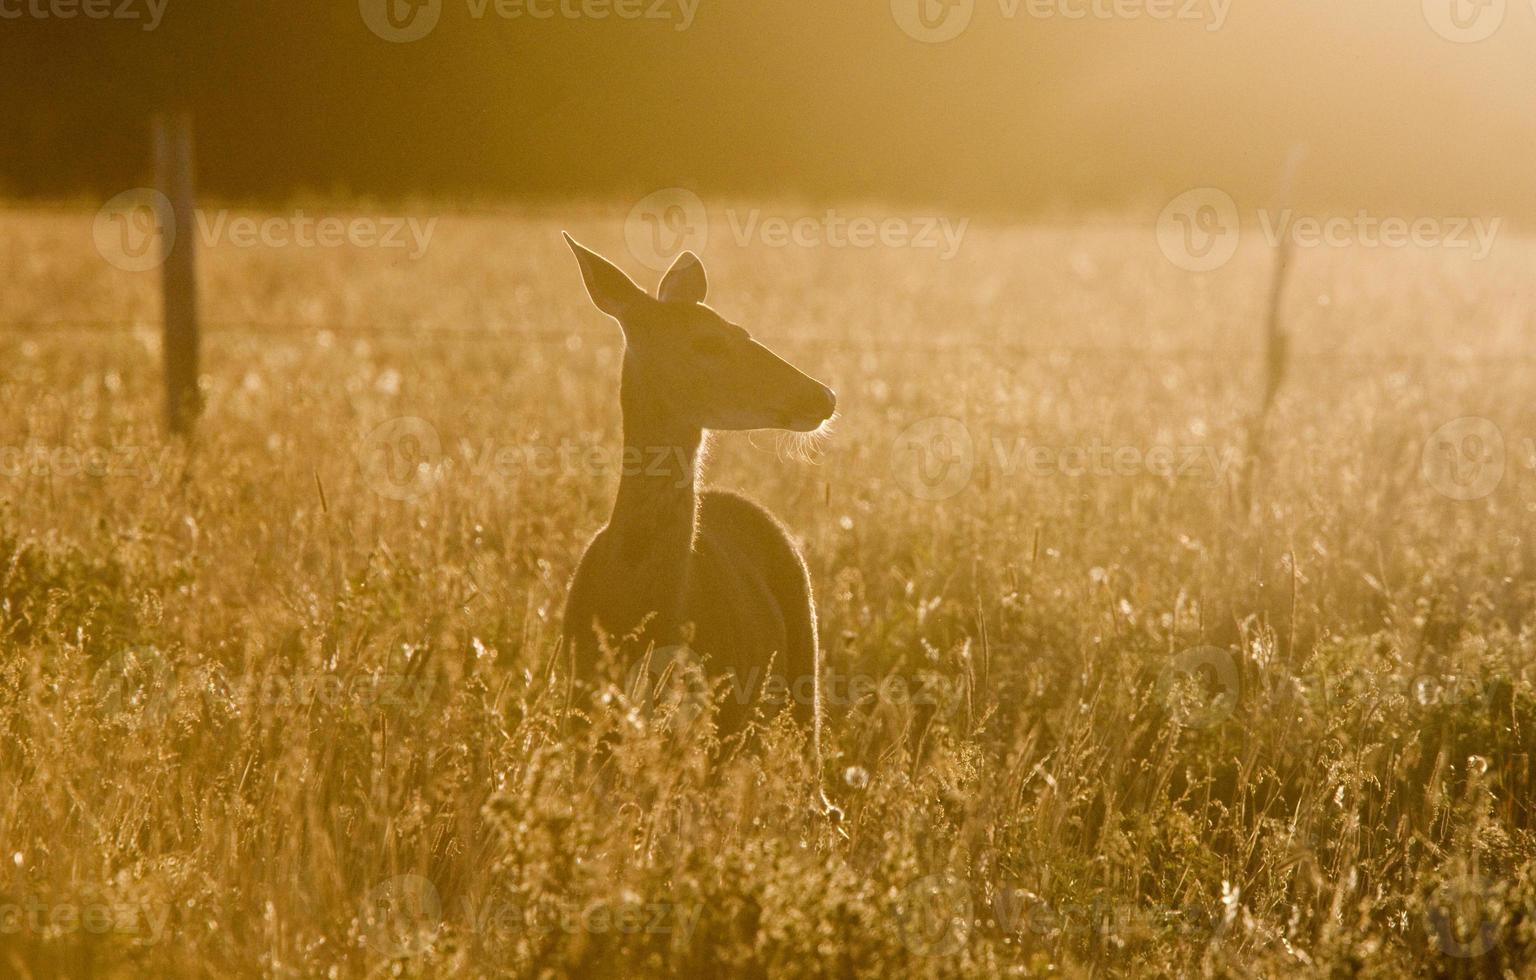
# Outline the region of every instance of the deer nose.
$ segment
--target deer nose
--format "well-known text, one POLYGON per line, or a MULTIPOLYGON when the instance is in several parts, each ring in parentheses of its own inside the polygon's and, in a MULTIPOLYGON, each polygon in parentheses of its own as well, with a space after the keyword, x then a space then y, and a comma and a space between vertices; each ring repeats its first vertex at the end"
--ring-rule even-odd
POLYGON ((835 391, 826 385, 819 385, 818 397, 812 400, 817 407, 817 415, 823 419, 830 418, 835 412, 837 400, 835 391))

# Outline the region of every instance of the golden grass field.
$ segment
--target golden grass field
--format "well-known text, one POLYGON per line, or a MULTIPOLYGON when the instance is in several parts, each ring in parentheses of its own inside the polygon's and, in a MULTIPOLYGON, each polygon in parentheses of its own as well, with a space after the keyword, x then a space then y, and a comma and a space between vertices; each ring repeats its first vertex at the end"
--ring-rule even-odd
POLYGON ((0 644, 0 974, 11 976, 1528 976, 1536 937, 1533 621, 1536 581, 1534 245, 1508 233, 1485 262, 1452 251, 1328 248, 1299 252, 1284 308, 1292 353, 1247 508, 1241 481, 1249 415, 1260 397, 1270 249, 1254 239, 1217 273, 1187 274, 1163 258, 1148 220, 1010 226, 976 219, 952 260, 918 249, 739 246, 722 222, 705 251, 713 306, 840 394, 840 417, 818 457, 800 461, 770 433, 719 437, 707 481, 751 492, 794 529, 813 571, 831 690, 822 778, 843 819, 821 812, 805 733, 774 717, 749 744, 714 745, 706 721, 683 727, 612 688, 602 704, 574 703, 554 670, 565 584, 586 540, 606 519, 617 467, 619 330, 591 307, 559 232, 565 227, 651 288, 658 277, 627 254, 620 205, 441 214, 424 255, 368 248, 206 248, 201 257, 206 413, 192 445, 162 435, 157 276, 114 269, 93 248, 91 208, 0 211, 0 644), (1447 496, 1442 453, 1457 453, 1453 489, 1503 467, 1476 500, 1447 496), (613 746, 601 774, 588 751, 599 736, 613 746))

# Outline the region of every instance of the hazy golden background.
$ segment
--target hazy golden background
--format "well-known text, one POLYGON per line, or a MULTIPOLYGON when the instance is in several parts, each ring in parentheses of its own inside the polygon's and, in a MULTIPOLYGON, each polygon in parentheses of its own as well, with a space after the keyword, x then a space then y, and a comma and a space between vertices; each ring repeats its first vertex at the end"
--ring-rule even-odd
POLYGON ((1503 22, 1479 44, 1450 39, 1451 0, 1239 0, 1194 22, 1008 19, 981 0, 965 33, 941 45, 908 36, 887 0, 795 4, 701 0, 694 23, 474 20, 447 0, 437 30, 415 43, 386 43, 351 1, 169 0, 161 25, 10 16, 0 0, 0 777, 0 977, 873 976, 1525 977, 1536 960, 1536 472, 1535 243, 1516 227, 1531 216, 1536 10, 1527 0, 1463 8, 1503 22), (649 289, 680 245, 647 256, 647 197, 697 200, 712 305, 838 393, 841 416, 819 452, 797 460, 762 432, 718 437, 707 481, 749 490, 793 530, 814 581, 827 674, 919 685, 937 701, 877 695, 829 699, 819 768, 787 715, 746 748, 719 745, 707 723, 675 729, 620 684, 577 695, 559 679, 561 612, 574 564, 613 506, 614 467, 533 464, 568 446, 608 460, 620 444, 621 332, 590 305, 562 230, 606 254, 649 289), (161 274, 106 200, 150 182, 148 117, 165 104, 190 104, 198 129, 202 419, 187 439, 166 436, 162 309, 161 274), (1287 280, 1257 223, 1276 200, 1290 149, 1304 143, 1295 207, 1427 222, 1444 239, 1471 217, 1499 230, 1490 249, 1296 243, 1287 280), (293 226, 322 215, 337 221, 414 220, 433 229, 419 254, 359 241, 333 248, 205 234, 200 223, 293 226), (1233 195, 1245 228, 1210 272, 1179 251, 1180 218, 1151 225, 1174 195, 1210 186, 1233 195), (958 250, 839 246, 825 239, 824 210, 912 231, 935 213, 965 226, 958 250), (804 248, 733 229, 757 209, 824 234, 804 248), (664 910, 658 931, 589 928, 585 914, 664 910), (121 914, 104 934, 80 925, 81 907, 121 914), (942 449, 953 480, 936 493, 924 474, 942 449), (1103 448, 1135 465, 1083 468, 1103 448))
POLYGON ((1220 185, 1247 208, 1271 201, 1289 146, 1310 147, 1297 196, 1305 206, 1417 213, 1536 214, 1536 189, 1526 175, 1536 138, 1536 11, 1527 0, 1500 1, 1501 26, 1481 43, 1453 44, 1430 25, 1454 4, 1475 13, 1472 0, 1374 0, 1242 0, 1188 5, 1199 20, 1085 19, 1006 17, 1000 0, 978 0, 968 29, 948 44, 923 44, 904 33, 886 0, 833 3, 700 2, 688 30, 671 21, 474 19, 465 0, 445 0, 436 30, 413 44, 388 44, 366 29, 355 2, 198 4, 170 0, 156 31, 131 22, 23 18, 5 22, 0 74, 8 104, 0 129, 0 176, 14 194, 110 193, 142 182, 147 163, 144 115, 158 102, 185 101, 196 109, 203 190, 220 197, 280 199, 294 192, 567 197, 685 185, 703 194, 806 195, 1019 211, 1114 207, 1164 199, 1191 185, 1220 185))

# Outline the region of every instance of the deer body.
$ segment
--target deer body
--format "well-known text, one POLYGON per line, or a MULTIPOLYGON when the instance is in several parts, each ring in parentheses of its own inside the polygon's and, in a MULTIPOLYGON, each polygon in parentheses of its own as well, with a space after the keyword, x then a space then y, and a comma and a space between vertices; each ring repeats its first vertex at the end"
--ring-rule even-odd
POLYGON ((819 655, 812 593, 806 564, 783 526, 760 505, 734 493, 700 490, 699 469, 710 429, 784 428, 810 432, 832 416, 834 393, 788 365, 702 304, 707 285, 698 259, 686 252, 665 278, 655 300, 645 294, 615 267, 567 238, 581 265, 585 284, 598 307, 621 322, 626 339, 621 395, 626 462, 610 520, 588 545, 571 583, 563 624, 578 677, 594 678, 604 640, 638 663, 646 650, 684 646, 701 659, 708 676, 731 678, 717 717, 722 732, 736 731, 761 703, 770 676, 779 680, 797 718, 819 736, 819 655))

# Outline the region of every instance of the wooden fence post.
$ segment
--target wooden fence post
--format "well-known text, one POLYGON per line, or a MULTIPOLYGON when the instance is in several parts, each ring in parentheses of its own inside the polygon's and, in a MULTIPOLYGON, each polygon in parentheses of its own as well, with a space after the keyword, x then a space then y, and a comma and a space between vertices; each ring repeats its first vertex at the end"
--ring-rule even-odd
MULTIPOLYGON (((1284 327, 1283 304, 1294 252, 1291 238, 1287 233, 1276 245, 1264 330, 1263 394, 1247 425, 1247 447, 1241 475, 1239 500, 1245 516, 1251 516, 1264 461, 1267 418, 1287 371, 1290 353, 1289 336, 1284 327)), ((1305 146, 1292 146, 1287 159, 1277 206, 1277 217, 1290 207, 1295 177, 1305 156, 1305 146)))
POLYGON ((198 383, 200 356, 200 342, 197 309, 195 200, 192 119, 185 110, 156 114, 153 128, 156 187, 163 197, 159 206, 169 205, 169 213, 161 216, 161 229, 175 229, 162 269, 164 331, 163 351, 167 398, 167 424, 173 435, 189 434, 202 408, 198 383))

